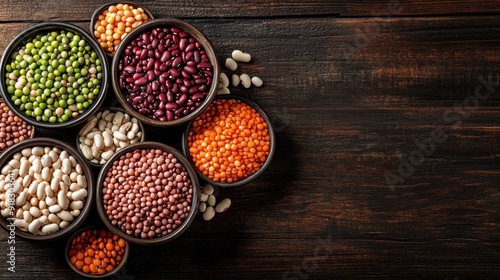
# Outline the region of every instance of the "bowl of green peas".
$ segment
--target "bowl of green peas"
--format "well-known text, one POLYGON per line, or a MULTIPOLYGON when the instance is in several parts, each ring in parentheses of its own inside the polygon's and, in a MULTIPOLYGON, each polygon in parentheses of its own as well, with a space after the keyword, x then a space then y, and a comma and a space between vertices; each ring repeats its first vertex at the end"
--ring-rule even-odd
POLYGON ((109 82, 108 75, 109 66, 106 56, 93 37, 82 29, 74 25, 60 22, 44 22, 31 27, 21 32, 6 48, 0 62, 0 92, 6 104, 17 116, 33 126, 48 129, 57 129, 75 126, 83 122, 97 111, 105 98, 109 82))

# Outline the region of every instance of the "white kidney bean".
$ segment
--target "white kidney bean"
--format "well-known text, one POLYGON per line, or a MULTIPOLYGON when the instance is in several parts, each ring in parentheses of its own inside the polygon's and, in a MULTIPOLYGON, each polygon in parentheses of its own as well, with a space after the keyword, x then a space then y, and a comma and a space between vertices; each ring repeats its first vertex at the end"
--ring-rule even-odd
POLYGON ((15 200, 15 205, 19 207, 25 204, 26 200, 26 192, 21 192, 17 198, 15 200))
POLYGON ((235 88, 236 87, 240 84, 240 79, 238 75, 236 74, 232 74, 231 79, 232 84, 235 88))
POLYGON ((235 61, 244 62, 249 62, 251 59, 251 55, 247 53, 243 52, 240 50, 234 50, 232 53, 232 57, 235 61))
POLYGON ((208 199, 208 195, 204 193, 202 193, 200 197, 200 199, 202 202, 206 202, 208 199))
POLYGON ((63 210, 56 214, 58 217, 65 221, 71 222, 72 220, 73 222, 74 216, 70 214, 71 213, 65 210, 63 210))
POLYGON ((71 162, 68 158, 64 158, 62 161, 62 164, 61 169, 62 173, 66 174, 70 174, 71 172, 72 166, 71 162))
POLYGON ((253 85, 257 87, 261 87, 263 84, 262 78, 261 80, 259 77, 253 76, 255 77, 252 77, 251 81, 253 85))
POLYGON ((229 80, 226 74, 222 72, 220 74, 220 82, 222 83, 223 87, 226 87, 226 89, 229 85, 229 80))
POLYGON ((41 213, 40 209, 36 207, 32 206, 29 211, 31 215, 35 218, 36 218, 40 217, 41 213))
POLYGON ((249 75, 247 74, 241 74, 240 77, 241 84, 242 84, 244 88, 248 88, 250 87, 252 83, 251 84, 251 79, 249 75))
POLYGON ((38 230, 40 228, 41 224, 40 220, 36 219, 35 219, 29 224, 28 228, 29 232, 35 234, 38 230))
POLYGON ((72 196, 71 196, 73 200, 80 200, 87 196, 87 190, 85 189, 81 189, 77 191, 72 193, 72 196))
POLYGON ((32 220, 32 216, 29 211, 26 211, 26 209, 23 213, 23 219, 28 223, 30 223, 32 220))
POLYGON ((236 61, 235 60, 231 58, 227 58, 225 62, 225 65, 228 69, 233 71, 237 69, 238 65, 236 61))
POLYGON ((217 213, 221 213, 227 210, 231 205, 231 200, 228 198, 226 198, 219 202, 215 208, 215 210, 217 213))
POLYGON ((199 210, 202 214, 203 213, 205 212, 207 207, 206 205, 207 204, 203 202, 199 204, 199 210))
POLYGON ((218 95, 225 94, 230 94, 230 90, 228 88, 224 87, 224 88, 218 90, 216 94, 218 95))
POLYGON ((67 221, 61 221, 59 225, 60 229, 63 229, 69 226, 70 223, 67 221))
POLYGON ((19 171, 19 176, 23 176, 27 175, 29 171, 30 163, 27 159, 21 161, 19 171))
POLYGON ((70 209, 73 210, 79 210, 83 208, 84 204, 82 201, 73 201, 69 206, 70 209))
POLYGON ((61 221, 61 220, 56 214, 52 213, 48 215, 48 220, 53 223, 59 224, 61 221))
POLYGON ((211 206, 215 206, 216 202, 216 199, 214 195, 209 195, 208 198, 208 204, 211 206))
POLYGON ((203 193, 207 195, 212 195, 214 193, 214 189, 213 186, 207 183, 203 187, 203 193))
POLYGON ((42 232, 48 234, 54 233, 55 232, 59 230, 59 228, 58 224, 52 223, 50 224, 44 225, 41 229, 42 232))
POLYGON ((208 206, 203 214, 203 219, 206 221, 208 221, 212 219, 215 215, 215 211, 213 207, 212 206, 208 206))

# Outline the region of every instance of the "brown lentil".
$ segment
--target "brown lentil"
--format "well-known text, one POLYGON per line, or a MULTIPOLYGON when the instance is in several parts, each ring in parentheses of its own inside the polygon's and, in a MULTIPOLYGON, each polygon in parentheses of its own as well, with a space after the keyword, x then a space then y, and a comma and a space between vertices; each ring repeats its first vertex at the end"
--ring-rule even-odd
POLYGON ((9 147, 22 141, 31 138, 33 131, 32 126, 28 124, 19 118, 9 109, 5 103, 0 101, 0 114, 1 118, 0 123, 0 153, 9 147))
POLYGON ((204 175, 217 182, 230 183, 243 179, 258 171, 265 162, 270 150, 270 136, 268 131, 267 124, 260 114, 252 107, 239 100, 231 99, 217 99, 201 115, 194 120, 188 135, 188 146, 191 157, 197 169, 204 175))
POLYGON ((128 152, 115 161, 107 172, 102 191, 104 208, 112 224, 115 225, 128 235, 143 239, 160 237, 169 234, 180 226, 190 213, 193 196, 193 188, 187 171, 174 155, 158 149, 137 149, 132 152, 128 152))

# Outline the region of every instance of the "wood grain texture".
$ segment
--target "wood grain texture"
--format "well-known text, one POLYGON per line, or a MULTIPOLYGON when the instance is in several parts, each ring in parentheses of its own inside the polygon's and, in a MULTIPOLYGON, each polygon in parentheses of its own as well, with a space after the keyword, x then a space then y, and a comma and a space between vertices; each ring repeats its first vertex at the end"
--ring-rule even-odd
MULTIPOLYGON (((285 1, 221 4, 221 1, 203 2, 144 1, 145 5, 161 16, 171 15, 184 18, 202 30, 212 42, 221 62, 236 48, 253 54, 252 64, 241 64, 236 72, 260 76, 266 84, 261 88, 231 89, 233 93, 248 96, 261 105, 269 115, 277 132, 277 149, 272 164, 259 179, 241 188, 219 191, 218 198, 231 197, 234 206, 208 223, 198 217, 186 233, 172 243, 152 248, 133 247, 125 272, 140 279, 493 279, 498 277, 500 256, 500 194, 498 189, 500 154, 498 139, 500 116, 499 26, 498 7, 494 1, 440 2, 406 1, 398 18, 372 18, 370 11, 387 5, 386 1, 359 1, 355 3, 335 1, 285 1), (419 143, 428 143, 437 128, 447 137, 425 147, 433 151, 418 159, 419 143), (401 175, 398 169, 410 174, 393 186, 388 184, 385 174, 401 175), (473 103, 478 85, 483 99, 473 103), (416 162, 409 169, 405 162, 416 162)), ((80 279, 66 265, 63 253, 64 241, 40 244, 16 239, 16 274, 7 274, 6 256, 8 252, 7 233, 0 230, 0 275, 9 279, 80 279)), ((0 13, 2 35, 0 51, 4 50, 12 37, 39 20, 66 20, 87 29, 90 15, 98 5, 89 1, 65 1, 67 9, 59 9, 57 0, 48 6, 35 4, 22 11, 23 1, 13 1, 8 4, 14 8, 0 13), (50 8, 59 13, 47 13, 50 8)), ((147 127, 148 140, 163 142, 178 148, 183 127, 163 130, 147 127)), ((39 130, 36 134, 72 141, 75 129, 58 132, 39 130)), ((85 224, 101 224, 95 210, 85 224)), ((113 104, 115 98, 110 90, 105 104, 113 104)))

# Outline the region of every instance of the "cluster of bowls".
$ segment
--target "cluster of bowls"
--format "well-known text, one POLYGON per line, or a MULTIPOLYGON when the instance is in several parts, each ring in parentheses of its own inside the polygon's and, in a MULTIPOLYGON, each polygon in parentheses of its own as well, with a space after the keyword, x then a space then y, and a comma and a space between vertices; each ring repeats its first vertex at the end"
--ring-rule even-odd
MULTIPOLYGON (((271 151, 266 161, 259 171, 243 180, 228 184, 218 183, 204 176, 197 169, 192 167, 193 163, 188 159, 187 138, 192 121, 204 111, 216 97, 220 71, 218 61, 212 45, 202 32, 192 25, 184 21, 172 18, 154 19, 152 14, 146 8, 142 7, 151 19, 132 30, 121 42, 114 55, 103 50, 92 35, 78 27, 70 24, 57 22, 45 22, 29 28, 22 32, 8 45, 0 62, 0 88, 3 99, 9 108, 23 120, 34 127, 49 130, 57 130, 82 125, 93 116, 105 109, 101 108, 110 84, 123 109, 115 109, 129 114, 139 120, 141 129, 144 133, 144 128, 143 124, 163 128, 182 125, 187 125, 182 141, 183 154, 170 146, 154 142, 144 142, 144 134, 140 142, 120 149, 103 165, 92 164, 82 155, 81 151, 56 139, 46 138, 35 138, 26 140, 6 150, 0 157, 0 166, 4 166, 12 157, 16 153, 27 147, 40 146, 50 146, 59 148, 67 151, 76 158, 83 168, 84 172, 88 179, 88 197, 80 216, 67 227, 53 234, 38 236, 26 232, 18 231, 19 236, 29 240, 39 241, 55 240, 71 234, 76 235, 78 229, 88 215, 95 199, 98 212, 106 227, 111 231, 129 242, 142 245, 161 244, 172 240, 184 232, 189 226, 198 212, 199 178, 206 182, 225 188, 240 186, 253 180, 261 174, 269 166, 274 150, 275 140, 270 121, 265 112, 255 103, 245 98, 231 95, 216 98, 239 99, 256 109, 267 122, 269 129, 271 151), (5 81, 6 67, 12 52, 16 51, 27 40, 47 31, 64 30, 78 33, 89 43, 98 56, 102 63, 102 86, 97 98, 84 112, 74 119, 59 123, 41 122, 32 117, 27 116, 10 100, 5 81), (120 57, 129 43, 136 37, 146 31, 158 27, 176 27, 184 30, 196 39, 203 47, 213 67, 213 80, 208 94, 202 103, 190 114, 175 120, 162 122, 148 118, 140 114, 129 104, 119 86, 118 67, 120 57), (157 148, 172 154, 180 161, 187 171, 192 183, 194 197, 189 215, 180 227, 166 236, 147 240, 133 237, 126 234, 111 223, 105 212, 101 193, 103 182, 109 169, 114 161, 126 153, 134 150, 145 148, 157 148), (100 172, 95 183, 90 165, 101 168, 100 172), (110 64, 107 59, 113 59, 110 64)), ((96 10, 91 20, 91 34, 97 18, 112 3, 108 3, 96 10)), ((0 225, 8 230, 6 220, 0 217, 0 225)), ((141 7, 135 3, 122 2, 137 8, 141 7)), ((108 276, 116 272, 116 270, 104 275, 108 276)), ((76 272, 81 272, 71 265, 76 272)), ((93 275, 85 274, 90 277, 93 275)))

